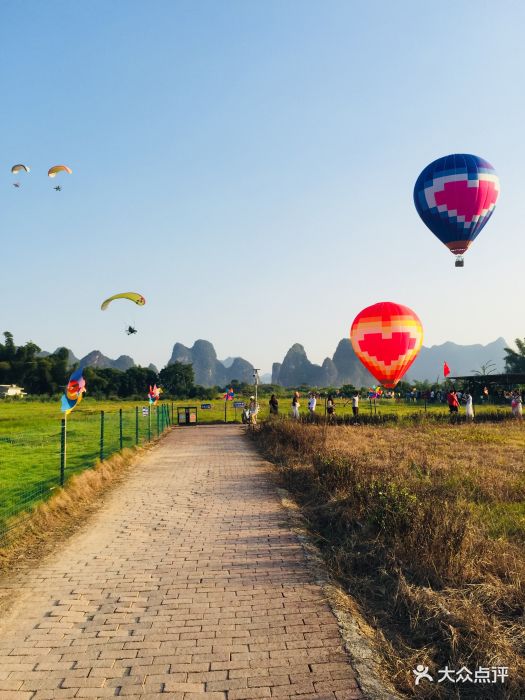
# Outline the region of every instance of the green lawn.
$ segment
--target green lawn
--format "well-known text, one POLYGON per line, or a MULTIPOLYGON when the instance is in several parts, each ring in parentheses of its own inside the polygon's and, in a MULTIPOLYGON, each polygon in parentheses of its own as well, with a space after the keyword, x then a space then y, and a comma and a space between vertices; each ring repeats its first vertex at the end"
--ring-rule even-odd
MULTIPOLYGON (((46 496, 60 484, 61 450, 61 420, 63 416, 57 402, 17 401, 1 401, 0 406, 0 531, 2 522, 46 496)), ((122 443, 125 448, 136 444, 136 404, 129 402, 97 402, 87 398, 67 418, 65 479, 77 472, 94 465, 100 457, 101 411, 104 410, 104 456, 107 457, 120 449, 120 409, 122 409, 122 443)), ((138 443, 148 440, 150 417, 142 415, 142 406, 138 408, 138 443)), ((157 432, 157 420, 155 410, 151 414, 151 436, 155 436, 157 432)))

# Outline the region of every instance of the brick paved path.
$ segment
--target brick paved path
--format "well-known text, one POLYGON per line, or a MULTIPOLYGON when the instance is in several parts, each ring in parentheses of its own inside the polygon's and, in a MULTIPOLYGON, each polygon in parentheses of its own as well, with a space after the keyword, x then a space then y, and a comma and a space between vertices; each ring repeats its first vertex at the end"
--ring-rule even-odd
POLYGON ((142 460, 122 485, 118 486, 87 526, 37 569, 16 584, 21 592, 9 615, 0 622, 0 699, 22 699, 123 696, 139 698, 165 697, 188 700, 238 700, 252 698, 352 699, 361 697, 342 647, 336 621, 308 570, 300 544, 290 530, 268 474, 269 466, 255 453, 239 427, 200 427, 176 430, 142 460))

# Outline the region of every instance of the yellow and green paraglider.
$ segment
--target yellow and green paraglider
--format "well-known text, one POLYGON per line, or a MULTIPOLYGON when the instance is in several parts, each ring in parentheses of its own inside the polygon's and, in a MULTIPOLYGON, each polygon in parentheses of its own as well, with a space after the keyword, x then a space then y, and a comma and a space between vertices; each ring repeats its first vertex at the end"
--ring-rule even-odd
MULTIPOLYGON (((145 298, 141 294, 134 292, 126 292, 122 293, 119 293, 112 296, 103 301, 101 305, 101 310, 106 310, 111 303, 115 300, 120 299, 126 299, 131 301, 140 306, 144 306, 146 302, 145 298)), ((128 327, 124 329, 127 335, 132 335, 138 332, 131 324, 128 327)))
POLYGON ((133 292, 126 292, 113 295, 104 301, 101 306, 101 310, 106 310, 111 302, 117 299, 127 299, 131 301, 140 306, 144 306, 146 302, 145 298, 141 294, 133 292))

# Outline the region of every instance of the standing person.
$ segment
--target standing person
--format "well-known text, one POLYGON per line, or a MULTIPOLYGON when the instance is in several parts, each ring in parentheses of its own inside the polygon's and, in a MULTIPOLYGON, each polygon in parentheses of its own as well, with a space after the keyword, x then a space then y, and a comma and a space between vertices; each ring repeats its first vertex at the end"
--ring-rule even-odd
POLYGON ((299 415, 299 410, 300 406, 299 397, 300 396, 298 391, 295 391, 293 395, 292 402, 292 418, 296 420, 298 420, 300 416, 299 415))
POLYGON ((313 391, 310 395, 308 402, 308 407, 309 415, 311 420, 314 420, 316 407, 317 402, 316 395, 313 391))
POLYGON ((449 408, 450 414, 457 414, 459 409, 459 403, 456 391, 453 386, 447 394, 447 401, 449 408))
POLYGON ((511 408, 513 416, 519 420, 522 420, 522 398, 520 392, 516 390, 512 392, 511 399, 511 408))
POLYGON ((249 412, 250 420, 250 424, 255 425, 257 424, 257 416, 259 408, 258 404, 257 404, 254 396, 250 396, 249 412))
POLYGON ((327 408, 328 422, 332 422, 335 415, 335 408, 334 399, 332 394, 329 394, 327 398, 327 405, 326 403, 327 408))
POLYGON ((272 394, 270 399, 269 402, 270 412, 270 416, 277 416, 278 414, 278 400, 275 395, 276 394, 272 394))
POLYGON ((356 391, 352 398, 352 410, 353 416, 356 420, 358 419, 359 409, 359 393, 356 391))
POLYGON ((464 393, 463 398, 465 402, 465 413, 467 421, 474 421, 473 398, 469 391, 464 393))

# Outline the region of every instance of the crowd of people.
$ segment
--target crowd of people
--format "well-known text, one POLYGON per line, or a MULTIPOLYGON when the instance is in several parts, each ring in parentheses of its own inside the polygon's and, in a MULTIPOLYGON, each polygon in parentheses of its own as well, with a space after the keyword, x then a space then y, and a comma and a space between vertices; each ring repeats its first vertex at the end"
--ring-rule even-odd
MULTIPOLYGON (((464 406, 466 421, 474 421, 474 401, 472 393, 468 390, 459 391, 453 386, 447 392, 439 390, 430 390, 424 393, 418 391, 415 400, 424 399, 430 403, 447 403, 452 418, 460 413, 460 408, 464 406)), ((521 392, 516 389, 510 392, 503 392, 501 398, 510 401, 512 413, 516 419, 521 420, 523 398, 521 392)), ((316 415, 321 395, 314 391, 310 391, 307 396, 307 417, 313 421, 316 415)), ((325 412, 328 422, 333 422, 336 414, 335 395, 331 393, 326 397, 325 412)), ((351 397, 342 404, 344 408, 350 401, 354 420, 358 421, 359 411, 360 393, 357 389, 351 397)), ((254 396, 251 396, 247 414, 248 422, 255 425, 259 411, 259 406, 254 396)), ((300 391, 294 391, 291 401, 291 417, 295 420, 300 420, 300 391)), ((279 401, 276 395, 272 394, 269 401, 269 412, 271 418, 279 415, 279 401)), ((488 402, 488 390, 485 386, 480 397, 482 403, 488 402)), ((392 391, 389 398, 399 398, 392 391)))
MULTIPOLYGON (((307 400, 307 407, 308 411, 307 416, 314 421, 321 396, 318 392, 313 391, 308 393, 307 400)), ((295 420, 300 420, 300 391, 295 391, 292 396, 291 403, 291 417, 295 420)), ((333 394, 329 394, 326 398, 325 411, 329 421, 333 421, 335 414, 335 399, 333 394)), ((271 418, 279 415, 279 401, 275 394, 272 394, 269 401, 269 412, 271 418)), ((359 412, 359 402, 360 396, 358 391, 356 390, 351 399, 353 417, 357 419, 359 412)), ((251 397, 254 404, 252 410, 252 403, 250 403, 249 412, 253 417, 251 422, 255 423, 259 407, 255 405, 255 398, 251 397)), ((344 405, 346 406, 348 400, 344 405)))

